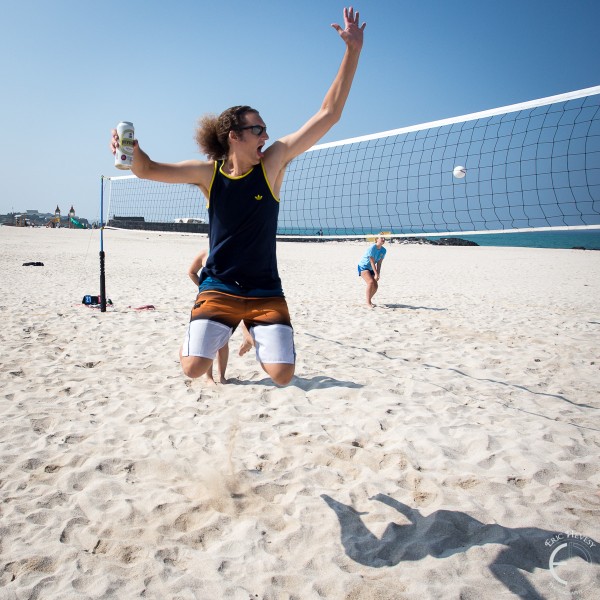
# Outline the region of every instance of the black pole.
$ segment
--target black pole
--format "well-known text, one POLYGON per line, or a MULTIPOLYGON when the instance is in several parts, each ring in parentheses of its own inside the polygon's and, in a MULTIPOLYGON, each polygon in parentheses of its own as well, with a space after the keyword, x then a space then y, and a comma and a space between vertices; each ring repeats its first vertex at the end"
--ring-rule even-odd
POLYGON ((105 255, 103 245, 103 230, 104 226, 103 219, 103 193, 104 187, 103 182, 104 178, 102 175, 101 178, 100 212, 100 250, 99 254, 100 260, 100 308, 101 312, 106 312, 105 274, 105 255))
POLYGON ((101 312, 106 312, 106 306, 105 283, 105 254, 102 249, 99 254, 100 256, 100 297, 101 295, 100 308, 101 312))

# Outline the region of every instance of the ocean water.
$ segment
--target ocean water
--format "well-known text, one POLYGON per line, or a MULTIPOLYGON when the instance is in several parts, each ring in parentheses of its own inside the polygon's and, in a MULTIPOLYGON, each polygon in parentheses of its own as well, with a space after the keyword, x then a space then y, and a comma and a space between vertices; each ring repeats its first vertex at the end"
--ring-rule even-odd
MULTIPOLYGON (((498 234, 472 234, 442 235, 426 238, 433 240, 437 240, 441 238, 459 238, 472 241, 482 246, 526 247, 539 248, 558 248, 562 249, 583 248, 590 250, 600 250, 600 228, 593 230, 543 231, 523 232, 510 232, 498 234)), ((278 235, 309 236, 313 238, 320 234, 313 229, 286 229, 278 231, 278 235)), ((339 229, 331 230, 323 229, 322 233, 325 239, 330 235, 335 236, 341 236, 345 234, 355 237, 361 231, 339 229)), ((372 236, 378 232, 374 230, 364 233, 365 236, 372 236)), ((420 238, 419 234, 411 234, 411 237, 420 238)))
POLYGON ((519 232, 496 234, 443 236, 439 237, 456 237, 472 241, 482 246, 496 246, 569 249, 570 248, 584 248, 590 250, 600 250, 600 229, 595 230, 519 232))

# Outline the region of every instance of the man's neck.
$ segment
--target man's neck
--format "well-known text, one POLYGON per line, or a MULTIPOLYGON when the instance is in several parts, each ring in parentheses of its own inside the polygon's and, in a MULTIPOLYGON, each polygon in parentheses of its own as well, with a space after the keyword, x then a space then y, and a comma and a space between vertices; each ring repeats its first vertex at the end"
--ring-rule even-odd
POLYGON ((234 154, 230 154, 224 162, 223 167, 224 172, 233 177, 239 177, 249 172, 255 165, 252 161, 246 160, 234 154))

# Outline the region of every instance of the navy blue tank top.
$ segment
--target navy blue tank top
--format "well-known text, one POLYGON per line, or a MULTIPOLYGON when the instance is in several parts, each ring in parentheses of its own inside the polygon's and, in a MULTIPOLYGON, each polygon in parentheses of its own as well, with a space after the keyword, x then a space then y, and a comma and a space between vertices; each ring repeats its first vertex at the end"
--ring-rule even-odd
POLYGON ((278 273, 276 254, 276 234, 279 206, 279 202, 271 190, 262 161, 241 177, 231 177, 222 172, 224 161, 215 162, 215 168, 209 194, 208 212, 209 216, 209 234, 210 252, 205 266, 201 274, 201 282, 208 277, 239 287, 241 291, 255 289, 272 290, 281 289, 281 281, 278 273))

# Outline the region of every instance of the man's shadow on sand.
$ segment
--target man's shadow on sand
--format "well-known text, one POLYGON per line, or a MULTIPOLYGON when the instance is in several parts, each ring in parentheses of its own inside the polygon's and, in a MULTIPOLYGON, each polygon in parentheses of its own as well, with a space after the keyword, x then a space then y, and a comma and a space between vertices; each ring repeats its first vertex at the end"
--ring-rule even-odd
MULTIPOLYGON (((335 379, 331 377, 319 375, 311 378, 305 378, 294 376, 291 382, 284 387, 297 387, 305 391, 316 389, 326 389, 340 387, 351 389, 358 389, 364 387, 364 385, 351 381, 341 380, 335 379)), ((231 378, 228 380, 230 384, 241 385, 261 385, 269 387, 283 387, 277 385, 269 378, 266 377, 260 380, 241 380, 237 378, 231 378)))
MULTIPOLYGON (((380 540, 366 527, 361 518, 363 514, 323 493, 322 498, 337 515, 341 528, 341 542, 349 558, 363 565, 377 568, 394 566, 404 561, 418 561, 428 556, 443 558, 467 551, 470 547, 488 544, 500 544, 505 546, 489 567, 494 576, 509 590, 521 598, 540 600, 544 598, 519 571, 524 570, 531 572, 535 569, 549 570, 552 551, 560 545, 557 540, 550 546, 545 542, 557 536, 557 532, 533 528, 510 528, 495 524, 485 524, 462 512, 439 510, 426 517, 418 511, 384 494, 378 494, 370 499, 379 501, 393 508, 406 517, 411 523, 403 525, 389 523, 380 540)), ((580 552, 579 556, 588 562, 599 563, 600 551, 596 540, 589 540, 596 545, 588 553, 580 552)), ((591 568, 584 562, 580 561, 581 569, 591 568)), ((551 579, 557 587, 561 587, 557 580, 551 579)), ((560 574, 560 566, 556 566, 556 572, 560 574)), ((584 542, 577 542, 584 549, 584 542)), ((559 565, 558 557, 554 564, 559 565)), ((563 553, 560 558, 567 558, 563 553)))

